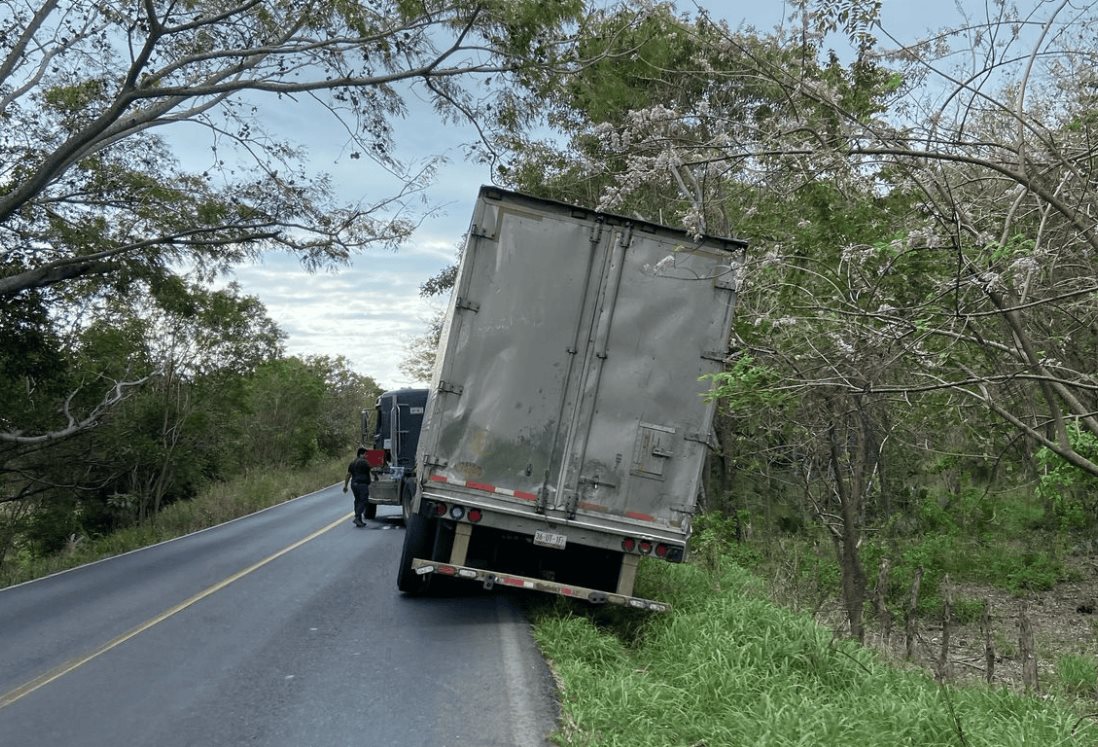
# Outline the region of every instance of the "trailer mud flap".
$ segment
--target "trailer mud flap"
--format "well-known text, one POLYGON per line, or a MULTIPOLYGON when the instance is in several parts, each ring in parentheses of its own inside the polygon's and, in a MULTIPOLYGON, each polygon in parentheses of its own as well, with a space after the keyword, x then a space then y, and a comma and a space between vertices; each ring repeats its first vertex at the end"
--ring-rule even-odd
POLYGON ((410 566, 417 575, 434 574, 473 581, 478 581, 487 589, 491 590, 497 585, 514 588, 545 592, 586 601, 593 604, 615 604, 628 607, 656 612, 666 612, 670 610, 670 605, 661 602, 569 584, 565 584, 546 580, 423 559, 415 558, 410 566))

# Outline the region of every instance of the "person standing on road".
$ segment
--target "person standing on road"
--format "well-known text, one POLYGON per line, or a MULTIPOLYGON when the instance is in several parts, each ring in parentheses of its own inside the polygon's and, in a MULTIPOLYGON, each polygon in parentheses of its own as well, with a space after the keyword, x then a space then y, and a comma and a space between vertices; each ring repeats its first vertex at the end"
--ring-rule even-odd
POLYGON ((357 451, 355 459, 349 464, 343 487, 343 493, 347 492, 349 483, 354 497, 354 523, 356 527, 365 527, 364 518, 374 518, 376 506, 369 503, 369 487, 371 479, 371 468, 365 456, 367 450, 360 447, 357 451))

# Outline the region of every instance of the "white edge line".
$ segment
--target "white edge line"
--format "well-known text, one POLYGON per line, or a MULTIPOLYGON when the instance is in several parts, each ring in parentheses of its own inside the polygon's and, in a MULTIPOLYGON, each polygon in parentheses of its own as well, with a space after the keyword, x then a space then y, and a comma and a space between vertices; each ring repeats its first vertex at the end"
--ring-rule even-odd
POLYGON ((118 554, 112 555, 69 568, 54 572, 50 574, 11 585, 0 589, 0 593, 65 574, 74 571, 150 549, 215 529, 262 513, 285 505, 294 501, 311 496, 337 486, 341 483, 336 483, 313 491, 272 505, 254 512, 240 516, 218 524, 175 537, 118 554))

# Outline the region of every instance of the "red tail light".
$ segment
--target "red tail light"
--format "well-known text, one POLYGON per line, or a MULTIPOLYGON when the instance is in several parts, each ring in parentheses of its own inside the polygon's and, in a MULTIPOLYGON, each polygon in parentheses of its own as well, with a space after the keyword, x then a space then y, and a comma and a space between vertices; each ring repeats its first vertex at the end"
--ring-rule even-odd
POLYGON ((667 557, 668 549, 668 545, 661 543, 656 545, 655 552, 656 556, 663 558, 667 557))
POLYGON ((624 538, 621 543, 622 549, 626 552, 633 552, 635 548, 636 544, 635 540, 631 538, 624 538))
POLYGON ((639 551, 643 554, 647 554, 651 552, 652 548, 652 544, 650 541, 642 540, 639 544, 639 551))
POLYGON ((479 509, 473 508, 468 511, 467 517, 470 522, 475 523, 479 522, 482 517, 482 513, 479 509))
POLYGON ((434 508, 436 516, 445 516, 447 512, 447 507, 443 502, 439 502, 435 504, 434 508))

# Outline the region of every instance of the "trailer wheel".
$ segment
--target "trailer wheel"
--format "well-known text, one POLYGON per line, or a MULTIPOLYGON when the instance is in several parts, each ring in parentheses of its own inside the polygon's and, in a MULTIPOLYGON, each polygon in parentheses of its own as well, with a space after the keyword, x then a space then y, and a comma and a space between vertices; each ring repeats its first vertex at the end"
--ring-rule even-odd
POLYGON ((422 576, 415 573, 411 567, 412 560, 416 557, 425 558, 432 551, 434 540, 433 523, 418 514, 413 514, 407 522, 398 574, 397 585, 400 591, 410 594, 419 594, 426 590, 430 579, 430 575, 422 576))
POLYGON ((366 507, 363 512, 363 517, 366 519, 375 519, 377 511, 377 504, 367 501, 366 507))
POLYGON ((399 489, 401 493, 402 524, 407 527, 410 522, 412 514, 412 505, 415 493, 415 480, 404 480, 401 484, 399 489))

